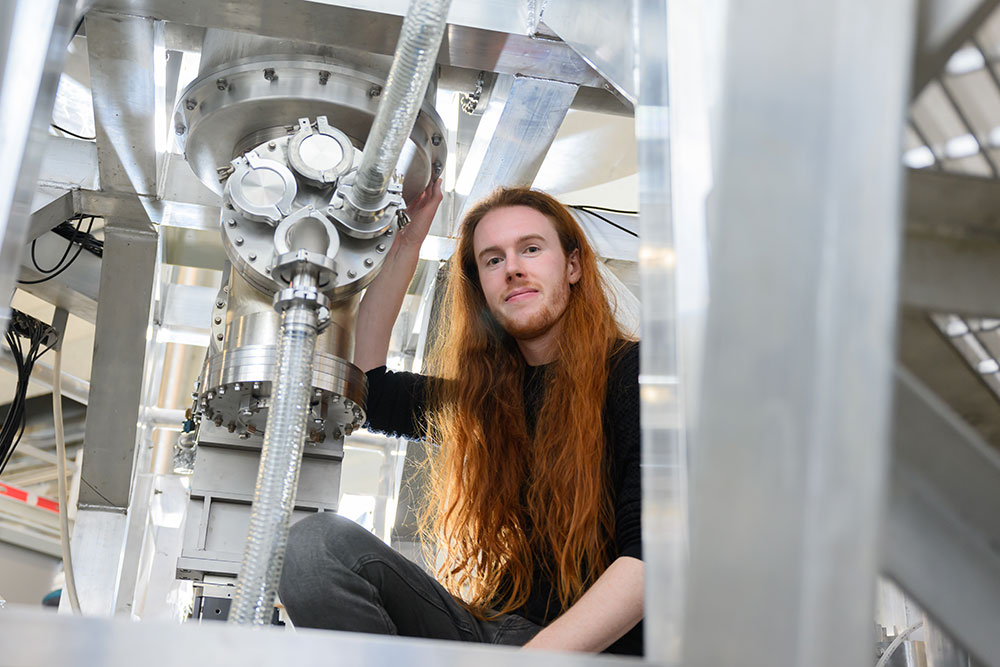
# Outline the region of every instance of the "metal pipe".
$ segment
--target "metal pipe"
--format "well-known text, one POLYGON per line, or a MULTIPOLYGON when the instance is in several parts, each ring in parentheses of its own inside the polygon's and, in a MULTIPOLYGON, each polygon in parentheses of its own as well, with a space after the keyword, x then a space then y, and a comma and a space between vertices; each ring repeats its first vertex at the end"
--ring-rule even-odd
POLYGON ((318 326, 316 310, 306 305, 295 305, 283 311, 276 374, 273 384, 273 400, 265 433, 250 519, 248 535, 229 619, 231 623, 261 625, 270 623, 279 578, 281 572, 299 474, 306 433, 306 420, 309 407, 313 361, 318 326))
POLYGON ((403 147, 412 129, 432 74, 446 23, 450 0, 412 0, 404 21, 385 89, 366 143, 354 185, 349 194, 350 202, 360 209, 367 210, 376 207, 385 193, 403 147))

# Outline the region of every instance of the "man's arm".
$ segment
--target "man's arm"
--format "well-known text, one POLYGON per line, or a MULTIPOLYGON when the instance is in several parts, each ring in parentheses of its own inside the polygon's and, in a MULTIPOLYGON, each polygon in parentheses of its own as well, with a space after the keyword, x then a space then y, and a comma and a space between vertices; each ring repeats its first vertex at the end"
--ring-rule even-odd
POLYGON ((622 556, 615 560, 582 597, 563 614, 534 637, 525 647, 552 650, 592 652, 601 652, 634 627, 643 617, 644 566, 642 561, 634 557, 622 556))
POLYGON ((427 234, 437 209, 442 199, 440 179, 430 185, 407 210, 411 221, 398 235, 389 251, 379 274, 368 287, 360 304, 357 319, 354 362, 363 372, 385 365, 392 329, 417 266, 420 247, 427 234))

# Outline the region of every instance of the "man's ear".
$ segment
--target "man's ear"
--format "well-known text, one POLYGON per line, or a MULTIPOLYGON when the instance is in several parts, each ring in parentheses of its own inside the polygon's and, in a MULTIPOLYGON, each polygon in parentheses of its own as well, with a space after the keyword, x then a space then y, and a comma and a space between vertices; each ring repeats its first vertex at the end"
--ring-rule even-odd
POLYGON ((578 248, 572 251, 567 257, 567 271, 569 284, 576 284, 582 276, 582 270, 580 260, 580 253, 578 248))

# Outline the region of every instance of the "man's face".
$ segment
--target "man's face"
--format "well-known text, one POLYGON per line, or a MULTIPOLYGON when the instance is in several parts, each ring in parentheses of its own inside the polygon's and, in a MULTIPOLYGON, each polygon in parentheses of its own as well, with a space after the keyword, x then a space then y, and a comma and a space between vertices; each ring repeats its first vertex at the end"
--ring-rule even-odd
POLYGON ((574 250, 568 257, 564 254, 554 225, 546 216, 532 208, 523 205, 496 209, 486 214, 476 227, 473 237, 473 247, 479 276, 486 302, 492 314, 509 334, 519 340, 531 340, 558 333, 558 325, 568 303, 570 288, 581 276, 578 251, 574 250))

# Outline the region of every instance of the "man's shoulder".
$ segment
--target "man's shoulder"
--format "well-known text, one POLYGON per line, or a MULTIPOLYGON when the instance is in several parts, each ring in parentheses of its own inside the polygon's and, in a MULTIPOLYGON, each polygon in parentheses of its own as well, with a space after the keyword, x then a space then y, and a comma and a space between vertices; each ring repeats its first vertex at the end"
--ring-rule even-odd
POLYGON ((639 341, 635 340, 619 339, 614 345, 611 352, 609 362, 609 379, 613 384, 634 383, 638 382, 639 362, 639 341))

